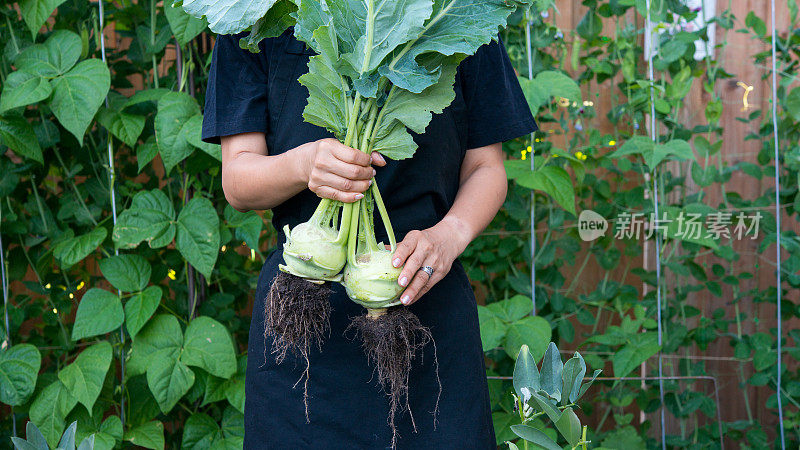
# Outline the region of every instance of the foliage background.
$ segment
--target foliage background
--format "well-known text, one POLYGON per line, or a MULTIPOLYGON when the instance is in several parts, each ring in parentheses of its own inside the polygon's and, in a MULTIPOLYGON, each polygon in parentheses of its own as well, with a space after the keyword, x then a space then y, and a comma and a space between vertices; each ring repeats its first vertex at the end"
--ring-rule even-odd
MULTIPOLYGON (((643 0, 586 0, 553 4, 531 17, 533 80, 521 82, 544 131, 506 145, 511 188, 503 211, 462 257, 483 306, 479 307, 498 442, 514 438, 508 427, 515 421, 509 380, 519 345, 528 344, 538 361, 552 338, 566 354, 579 349, 590 367, 612 377, 655 376, 656 353, 663 350, 665 375, 709 378, 665 382, 668 446, 699 449, 719 446, 718 412, 726 445, 762 449, 776 446, 774 200, 771 120, 769 113, 769 27, 766 1, 718 2, 716 60, 694 61, 692 44, 705 30, 682 30, 671 23, 697 13, 673 0, 653 1, 652 15, 665 29, 656 63, 658 133, 662 144, 692 149, 657 166, 646 166, 632 136, 647 135, 648 87, 643 52, 643 0), (664 345, 657 343, 654 242, 604 238, 589 244, 578 239, 574 214, 589 207, 607 217, 653 210, 646 177, 659 178, 662 206, 685 211, 762 211, 762 237, 754 241, 688 242, 669 235, 663 248, 664 345), (531 317, 530 194, 535 193, 537 315, 531 317), (746 110, 739 81, 753 87, 746 110), (721 393, 717 404, 712 377, 721 393), (531 156, 539 170, 530 173, 531 156)), ((199 142, 200 114, 212 41, 203 22, 156 1, 105 2, 103 35, 107 64, 102 61, 98 3, 75 0, 0 2, 0 143, 0 228, 9 287, 7 308, 9 332, 0 329, 2 436, 22 432, 24 421, 34 420, 53 446, 67 423, 78 420, 78 439, 95 432, 99 448, 136 445, 152 448, 241 447, 244 363, 252 297, 261 263, 276 241, 268 214, 240 213, 226 205, 220 184, 218 148, 199 142)), ((800 96, 795 77, 800 40, 795 2, 779 0, 781 204, 784 215, 784 403, 788 446, 800 443, 800 384, 797 323, 800 258, 797 239, 800 96)), ((600 380, 582 400, 579 415, 590 424, 590 445, 625 449, 659 447, 658 382, 600 380)), ((520 74, 528 74, 524 16, 502 36, 520 74)))

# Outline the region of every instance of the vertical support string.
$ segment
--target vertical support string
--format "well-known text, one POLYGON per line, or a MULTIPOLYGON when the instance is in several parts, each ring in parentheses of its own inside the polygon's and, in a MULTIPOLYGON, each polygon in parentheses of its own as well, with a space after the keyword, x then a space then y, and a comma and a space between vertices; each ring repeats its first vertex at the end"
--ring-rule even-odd
MULTIPOLYGON (((657 357, 660 407, 661 443, 662 450, 666 450, 665 411, 664 406, 664 391, 662 347, 663 343, 661 286, 661 262, 660 258, 661 248, 661 238, 657 227, 655 233, 656 296, 657 304, 657 327, 659 351, 657 357)), ((646 46, 648 65, 648 77, 650 84, 650 136, 653 142, 657 142, 656 117, 655 105, 653 56, 655 46, 652 38, 653 28, 651 17, 651 0, 646 0, 646 13, 645 34, 651 45, 646 46)), ((652 182, 655 222, 659 221, 659 176, 657 168, 652 168, 653 172, 652 182)))
MULTIPOLYGON (((2 242, 2 233, 0 233, 0 268, 4 304, 4 320, 6 339, 4 343, 7 347, 11 347, 12 343, 11 336, 10 323, 8 313, 8 284, 4 254, 4 248, 2 242)), ((12 430, 12 436, 17 437, 16 424, 16 418, 13 405, 11 406, 12 430)), ((2 217, 1 213, 2 208, 0 208, 0 218, 2 217)))
MULTIPOLYGON (((120 419, 124 430, 126 420, 125 409, 125 344, 126 340, 124 326, 120 326, 119 335, 121 345, 120 350, 120 419)), ((110 199, 112 208, 112 218, 115 226, 117 222, 117 217, 115 193, 115 178, 114 159, 111 133, 107 131, 107 149, 109 180, 110 199)), ((99 25, 101 58, 103 63, 107 65, 104 35, 104 9, 103 0, 98 0, 99 25)), ((105 101, 105 107, 110 106, 107 95, 105 101)), ((119 252, 115 245, 114 254, 118 256, 119 252)), ((119 296, 121 297, 121 291, 117 290, 119 296)))
POLYGON ((776 387, 781 449, 785 449, 785 433, 783 421, 782 400, 782 311, 781 303, 782 297, 781 250, 781 223, 780 190, 779 149, 778 118, 778 102, 777 87, 778 83, 777 62, 777 33, 775 0, 771 0, 772 40, 771 44, 772 60, 772 115, 774 139, 774 169, 776 224, 776 287, 777 331, 777 368, 776 387))
MULTIPOLYGON (((536 306, 536 265, 535 261, 536 247, 535 224, 535 191, 531 189, 530 200, 531 204, 530 221, 531 249, 531 289, 532 315, 536 315, 537 311, 536 306)), ((526 49, 528 69, 528 75, 529 79, 533 79, 533 68, 531 34, 532 17, 530 17, 530 9, 526 15, 527 22, 526 25, 526 49)), ((530 143, 531 147, 530 158, 531 172, 535 170, 534 143, 535 132, 530 134, 530 143)))

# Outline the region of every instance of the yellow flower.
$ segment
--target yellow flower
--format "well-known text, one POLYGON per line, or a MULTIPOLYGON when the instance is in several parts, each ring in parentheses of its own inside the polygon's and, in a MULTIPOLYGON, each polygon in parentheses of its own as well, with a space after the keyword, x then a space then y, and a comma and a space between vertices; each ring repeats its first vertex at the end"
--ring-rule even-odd
POLYGON ((226 245, 224 245, 221 247, 221 251, 224 252, 226 251, 226 245))
POLYGON ((176 274, 175 270, 171 269, 169 269, 168 273, 168 277, 172 280, 176 280, 176 274))
POLYGON ((73 299, 74 298, 74 294, 72 293, 70 293, 69 296, 70 299, 73 299))
POLYGON ((58 314, 58 310, 55 308, 53 308, 52 311, 54 314, 58 314))
POLYGON ((84 286, 85 284, 82 280, 77 287, 76 290, 81 290, 84 286))
POLYGON ((610 140, 612 141, 609 141, 608 146, 614 146, 618 143, 614 140, 610 140))
POLYGON ((529 145, 526 150, 528 153, 532 152, 533 148, 532 150, 532 146, 529 145))
POLYGON ((579 160, 583 161, 587 159, 587 155, 580 151, 579 151, 575 153, 575 157, 579 160))
POLYGON ((49 283, 48 282, 45 286, 46 289, 50 289, 51 288, 51 284, 49 283))

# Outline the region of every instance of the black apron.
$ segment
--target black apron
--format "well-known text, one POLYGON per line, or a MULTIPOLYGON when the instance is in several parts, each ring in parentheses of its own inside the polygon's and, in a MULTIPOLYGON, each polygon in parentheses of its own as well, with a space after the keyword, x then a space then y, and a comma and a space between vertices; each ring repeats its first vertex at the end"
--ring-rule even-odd
MULTIPOLYGON (((310 354, 309 405, 310 423, 306 423, 302 383, 295 385, 305 369, 304 361, 289 356, 278 366, 269 352, 271 342, 264 339, 264 300, 282 257, 283 234, 279 247, 266 259, 259 277, 249 335, 245 409, 245 449, 298 448, 333 449, 373 449, 390 447, 392 435, 387 422, 389 404, 368 364, 359 339, 343 333, 353 317, 364 314, 364 308, 349 300, 340 284, 333 285, 331 331, 321 350, 310 354)), ((378 169, 376 178, 399 242, 411 230, 430 228, 442 219, 452 205, 459 187, 459 174, 465 151, 525 135, 537 129, 502 43, 493 41, 462 62, 456 78, 456 100, 441 114, 435 116, 424 134, 413 136, 419 148, 412 159, 388 162, 387 166, 378 169)), ((475 449, 496 448, 475 299, 462 265, 456 260, 450 272, 410 308, 431 331, 436 345, 428 345, 412 368, 409 384, 410 405, 418 431, 414 432, 408 412, 396 419, 399 435, 398 448, 475 449), (437 356, 441 395, 436 378, 434 350, 437 356), (433 416, 438 395, 438 415, 433 416)), ((261 53, 253 54, 238 47, 239 36, 219 36, 214 49, 205 106, 203 140, 218 144, 220 136, 256 131, 265 133, 270 155, 280 154, 305 143, 332 136, 328 131, 302 121, 308 91, 296 80, 307 71, 308 57, 314 53, 288 31, 281 36, 261 42, 261 53)), ((285 223, 291 227, 309 219, 320 199, 307 189, 273 209, 273 225, 280 231, 285 223)), ((375 226, 378 239, 388 242, 378 219, 375 226)))

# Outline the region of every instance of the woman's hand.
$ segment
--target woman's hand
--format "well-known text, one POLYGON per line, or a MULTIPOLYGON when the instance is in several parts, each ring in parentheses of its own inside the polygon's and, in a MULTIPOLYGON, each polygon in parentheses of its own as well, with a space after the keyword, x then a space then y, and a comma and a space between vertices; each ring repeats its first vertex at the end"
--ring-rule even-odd
POLYGON ((401 301, 405 306, 413 303, 426 293, 449 272, 455 259, 462 253, 471 240, 470 235, 461 224, 449 218, 445 218, 435 226, 424 230, 417 230, 409 232, 403 241, 399 243, 394 254, 393 263, 394 267, 405 265, 398 279, 398 283, 406 288, 401 297, 401 301), (433 269, 433 273, 430 277, 425 271, 419 270, 425 266, 429 266, 433 269))
POLYGON ((384 166, 386 162, 381 155, 375 152, 370 155, 342 144, 335 139, 328 138, 316 141, 307 146, 305 154, 306 158, 305 166, 308 188, 320 197, 351 203, 364 197, 364 193, 370 186, 376 170, 371 165, 384 166))

